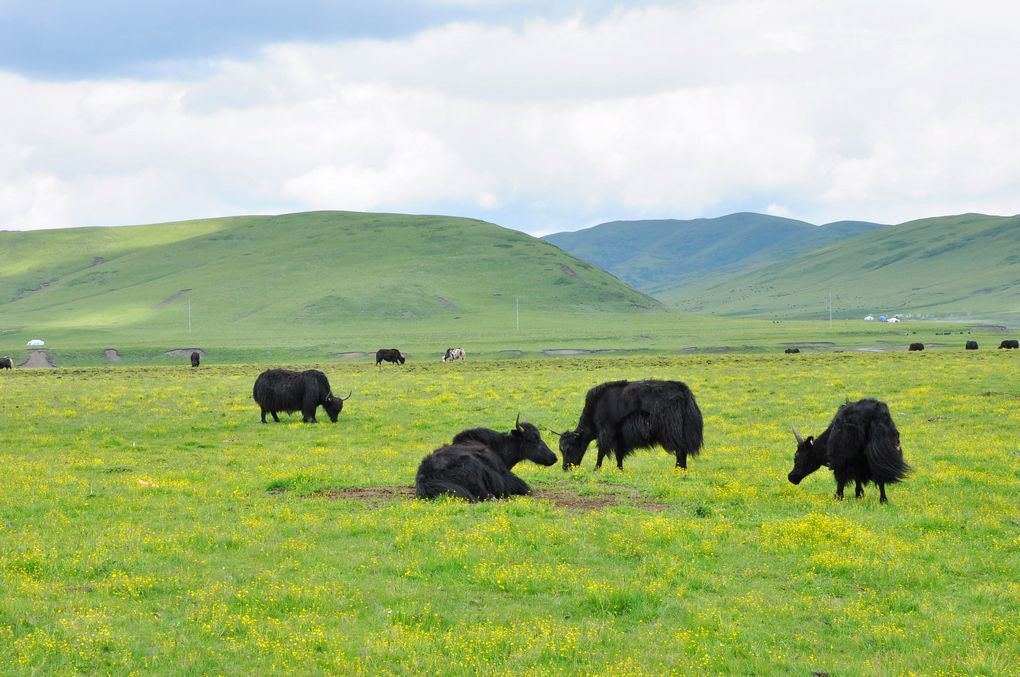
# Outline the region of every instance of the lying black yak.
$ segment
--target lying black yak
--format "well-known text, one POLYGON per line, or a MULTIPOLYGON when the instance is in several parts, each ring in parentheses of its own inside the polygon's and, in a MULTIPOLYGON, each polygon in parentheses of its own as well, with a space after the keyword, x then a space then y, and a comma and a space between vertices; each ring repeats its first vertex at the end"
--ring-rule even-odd
POLYGON ((278 411, 290 413, 301 410, 304 422, 316 423, 315 415, 317 407, 321 405, 328 415, 331 421, 335 423, 343 407, 343 402, 350 397, 338 398, 333 395, 327 377, 319 370, 294 371, 283 369, 270 369, 261 373, 256 380, 253 389, 253 397, 261 409, 261 422, 266 423, 266 413, 271 414, 275 422, 279 422, 278 411))
POLYGON ((900 482, 910 470, 903 458, 898 431, 884 402, 869 398, 842 405, 826 430, 816 438, 809 436, 805 441, 794 426, 793 430, 798 445, 794 460, 794 467, 787 477, 795 486, 805 477, 824 465, 833 471, 837 487, 835 497, 842 501, 845 484, 852 480, 856 482, 855 495, 858 499, 864 495, 863 486, 872 480, 880 488, 880 503, 887 503, 885 485, 900 482))
POLYGON ((799 348, 793 347, 789 348, 786 348, 784 352, 787 354, 798 354, 801 352, 799 348))
POLYGON ((998 348, 1001 349, 1016 349, 1020 348, 1020 342, 1016 339, 1006 339, 1002 340, 998 348))
POLYGON ((200 353, 196 351, 193 351, 190 356, 191 366, 195 368, 199 367, 200 363, 200 353))
POLYGON ((916 342, 910 344, 908 350, 911 351, 921 351, 925 350, 924 344, 916 342))
POLYGON ((697 456, 703 444, 703 418, 693 394, 686 384, 678 381, 647 380, 634 382, 622 381, 607 382, 593 388, 587 393, 585 405, 575 430, 561 433, 559 447, 563 457, 563 470, 580 464, 590 442, 596 439, 598 447, 598 456, 595 469, 599 469, 606 455, 615 455, 618 468, 622 471, 624 458, 636 449, 659 445, 676 456, 676 467, 687 469, 687 455, 697 456))
POLYGON ((377 367, 382 361, 393 363, 405 364, 405 358, 398 349, 394 348, 388 349, 379 349, 376 354, 376 363, 377 367))
POLYGON ((965 350, 978 350, 979 348, 977 341, 971 340, 966 341, 965 350))
POLYGON ((11 358, 7 357, 8 356, 0 357, 0 369, 13 369, 13 364, 11 358))
POLYGON ((430 499, 447 494, 473 501, 506 498, 513 495, 525 495, 531 492, 530 487, 510 470, 520 461, 527 460, 546 466, 555 464, 556 456, 542 440, 538 429, 532 424, 520 421, 519 416, 515 426, 509 433, 500 433, 491 429, 479 428, 462 431, 455 436, 451 444, 441 447, 422 460, 417 472, 415 484, 417 498, 430 499))

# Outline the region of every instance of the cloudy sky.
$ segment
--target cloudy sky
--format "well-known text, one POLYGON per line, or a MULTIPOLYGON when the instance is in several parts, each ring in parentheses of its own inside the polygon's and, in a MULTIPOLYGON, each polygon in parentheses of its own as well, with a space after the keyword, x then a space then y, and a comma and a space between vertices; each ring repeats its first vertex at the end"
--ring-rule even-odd
POLYGON ((966 211, 1020 213, 1019 3, 1008 1, 737 0, 640 2, 561 0, 374 0, 370 2, 238 0, 0 0, 0 228, 22 229, 154 222, 222 215, 332 209, 464 214, 541 235, 616 219, 714 216, 742 210, 766 211, 819 223, 847 218, 889 222, 966 211))

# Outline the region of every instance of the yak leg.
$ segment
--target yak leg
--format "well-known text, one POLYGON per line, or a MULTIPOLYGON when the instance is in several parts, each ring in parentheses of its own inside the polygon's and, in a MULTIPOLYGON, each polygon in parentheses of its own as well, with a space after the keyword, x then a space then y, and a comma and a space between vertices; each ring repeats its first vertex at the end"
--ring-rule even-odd
POLYGON ((266 415, 267 411, 263 408, 261 411, 261 421, 262 425, 267 423, 266 419, 266 415))
POLYGON ((855 493, 855 497, 859 499, 864 496, 864 491, 862 483, 859 479, 856 480, 855 493))
POLYGON ((598 450, 597 460, 594 469, 598 471, 601 467, 604 459, 608 454, 608 450, 599 445, 598 450))
POLYGON ((837 485, 835 497, 836 500, 843 500, 844 496, 844 488, 848 481, 846 469, 840 468, 834 471, 834 474, 837 485))
POLYGON ((687 454, 679 450, 675 452, 676 454, 676 467, 685 470, 687 469, 687 454))
POLYGON ((885 491, 885 483, 879 481, 878 485, 880 490, 880 503, 886 503, 888 502, 885 491))
POLYGON ((278 416, 277 411, 273 410, 271 412, 272 418, 275 420, 273 421, 279 424, 280 420, 278 416))

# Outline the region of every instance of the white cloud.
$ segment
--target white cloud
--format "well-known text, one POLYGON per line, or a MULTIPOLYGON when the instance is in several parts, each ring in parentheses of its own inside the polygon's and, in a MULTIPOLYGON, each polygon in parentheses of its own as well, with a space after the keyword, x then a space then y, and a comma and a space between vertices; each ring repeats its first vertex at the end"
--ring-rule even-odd
POLYGON ((0 227, 25 228, 144 222, 227 214, 322 208, 463 213, 538 232, 590 223, 596 218, 691 217, 748 208, 822 222, 850 217, 888 222, 958 211, 1020 212, 1015 186, 1020 184, 1020 89, 1011 86, 1020 49, 1010 27, 1020 23, 1020 4, 984 2, 981 11, 960 12, 956 3, 870 2, 746 0, 614 11, 600 19, 538 20, 513 28, 457 23, 400 40, 274 45, 252 61, 222 60, 198 80, 43 82, 0 73, 0 227))

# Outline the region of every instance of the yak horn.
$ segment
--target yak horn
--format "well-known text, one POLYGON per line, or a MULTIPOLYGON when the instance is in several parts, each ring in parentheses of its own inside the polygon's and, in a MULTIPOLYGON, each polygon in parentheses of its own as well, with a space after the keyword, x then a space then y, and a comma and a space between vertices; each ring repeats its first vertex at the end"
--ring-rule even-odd
POLYGON ((339 398, 341 401, 345 401, 345 400, 350 398, 353 393, 353 391, 350 391, 347 397, 343 397, 339 398))
POLYGON ((517 417, 515 423, 515 428, 520 429, 520 422, 521 416, 518 412, 517 417))
POLYGON ((796 428, 793 424, 791 424, 791 428, 796 439, 799 445, 800 444, 804 442, 804 438, 800 435, 796 428))
POLYGON ((550 428, 546 429, 551 433, 560 437, 565 433, 563 432, 559 432, 555 431, 550 428))

